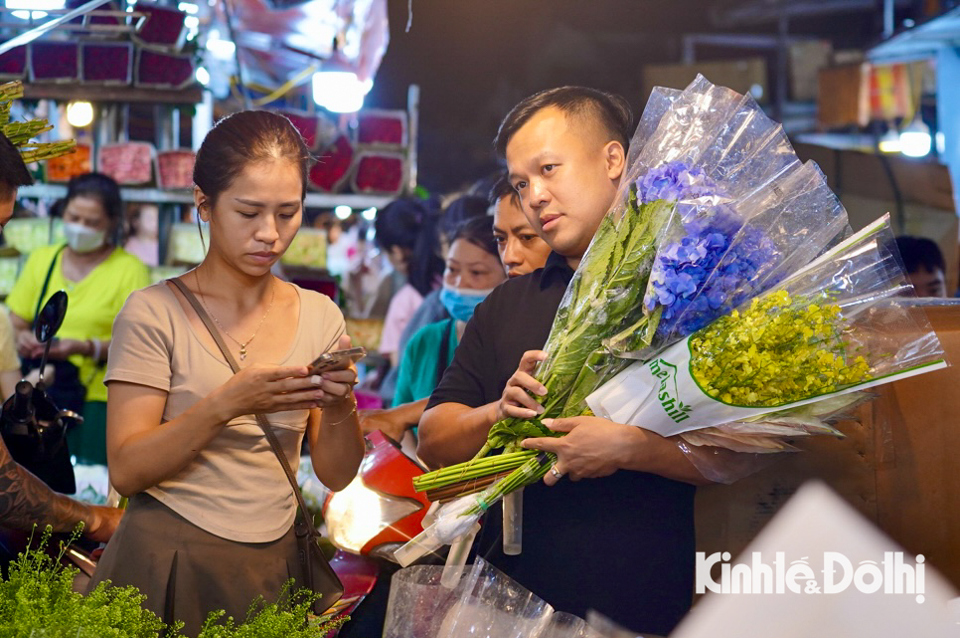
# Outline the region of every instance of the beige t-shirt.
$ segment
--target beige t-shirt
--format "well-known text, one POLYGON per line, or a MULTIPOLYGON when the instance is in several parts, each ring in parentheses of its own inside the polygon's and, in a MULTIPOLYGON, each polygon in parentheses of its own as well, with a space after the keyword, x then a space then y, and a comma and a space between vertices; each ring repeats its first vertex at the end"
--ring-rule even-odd
MULTIPOLYGON (((297 508, 290 485, 264 434, 253 416, 243 416, 230 422, 181 473, 145 491, 189 521, 216 536, 239 542, 266 542, 278 539, 292 526, 297 508)), ((234 374, 219 351, 210 349, 197 336, 174 292, 163 282, 131 294, 115 321, 105 381, 126 381, 168 391, 163 417, 164 423, 175 418, 227 381, 234 374)), ((338 307, 327 296, 296 287, 300 300, 300 313, 295 339, 287 356, 276 364, 287 366, 307 365, 330 347, 344 330, 344 320, 338 307)), ((301 443, 309 414, 307 409, 267 415, 294 471, 299 465, 301 443)))

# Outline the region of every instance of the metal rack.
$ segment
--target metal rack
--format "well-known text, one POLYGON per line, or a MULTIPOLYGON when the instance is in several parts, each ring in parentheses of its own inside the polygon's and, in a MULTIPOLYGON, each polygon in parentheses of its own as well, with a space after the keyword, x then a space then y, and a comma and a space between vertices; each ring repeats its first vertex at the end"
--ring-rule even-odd
MULTIPOLYGON (((305 205, 309 208, 332 208, 338 205, 346 205, 356 209, 363 209, 373 207, 382 208, 392 201, 395 197, 357 194, 341 194, 307 193, 305 205)), ((193 192, 187 190, 168 190, 149 187, 125 187, 120 190, 124 202, 194 205, 193 192)), ((46 199, 56 199, 66 195, 66 186, 58 184, 35 184, 30 186, 20 187, 17 196, 46 199)))
MULTIPOLYGON (((798 111, 803 111, 803 121, 815 121, 801 104, 787 100, 788 50, 791 43, 814 39, 812 35, 791 33, 791 21, 800 18, 855 12, 875 12, 881 4, 878 0, 727 0, 718 3, 711 8, 711 21, 715 26, 728 29, 745 28, 749 31, 765 25, 775 25, 777 31, 771 34, 743 33, 708 34, 692 34, 685 37, 683 42, 684 62, 688 64, 694 62, 696 45, 705 45, 773 51, 776 67, 775 77, 776 85, 773 93, 772 116, 781 122, 798 111)), ((910 7, 912 0, 882 0, 884 16, 884 37, 889 37, 894 31, 893 19, 895 8, 910 7)))

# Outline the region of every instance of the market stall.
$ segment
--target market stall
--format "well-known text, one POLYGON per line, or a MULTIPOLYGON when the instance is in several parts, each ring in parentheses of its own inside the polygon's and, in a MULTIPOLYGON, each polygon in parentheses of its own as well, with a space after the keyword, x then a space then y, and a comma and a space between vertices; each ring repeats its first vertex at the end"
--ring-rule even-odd
MULTIPOLYGON (((960 309, 953 299, 919 299, 895 236, 922 235, 940 250, 940 261, 921 262, 951 294, 960 278, 953 111, 956 8, 861 55, 825 26, 822 35, 794 34, 790 22, 873 9, 854 2, 771 8, 768 3, 713 0, 700 32, 685 26, 658 53, 584 76, 568 58, 574 42, 585 66, 612 58, 610 43, 637 45, 639 32, 589 39, 569 25, 523 35, 528 47, 560 57, 523 64, 523 82, 510 72, 461 128, 497 137, 496 151, 473 149, 502 185, 493 207, 512 197, 530 229, 526 241, 546 241, 547 265, 492 290, 450 284, 446 276, 461 265, 451 256, 415 296, 408 269, 419 256, 441 261, 439 230, 448 202, 467 192, 485 208, 493 178, 477 175, 471 188, 422 173, 421 147, 444 157, 439 99, 421 122, 420 86, 395 68, 393 104, 371 92, 392 34, 384 0, 0 0, 0 90, 9 122, 50 120, 15 139, 20 149, 37 140, 71 147, 68 154, 27 164, 33 183, 14 186, 15 211, 0 244, 0 296, 15 306, 17 282, 42 280, 41 303, 62 256, 85 247, 61 216, 76 178, 99 172, 118 185, 125 225, 92 249, 121 248, 147 265, 153 284, 193 271, 167 299, 140 283, 118 301, 103 336, 54 335, 19 316, 15 334, 36 332, 41 372, 2 406, 0 429, 32 432, 82 415, 72 411, 27 412, 23 397, 42 396, 48 352, 66 341, 102 375, 119 359, 126 422, 157 411, 150 426, 124 440, 143 465, 76 462, 77 499, 129 506, 147 538, 146 512, 173 512, 183 526, 240 545, 299 544, 282 570, 273 556, 244 565, 225 554, 215 579, 164 545, 143 569, 163 572, 163 596, 205 588, 222 611, 233 584, 278 569, 309 588, 256 603, 248 618, 216 616, 199 629, 202 638, 260 635, 437 638, 467 637, 633 638, 641 621, 646 635, 736 635, 750 630, 739 594, 759 594, 766 569, 750 552, 785 553, 768 567, 794 593, 758 615, 768 628, 779 613, 794 631, 854 631, 848 615, 871 613, 870 627, 916 625, 950 636, 960 579, 958 484, 951 462, 956 428, 960 309), (273 229, 289 223, 303 185, 302 224, 289 231, 290 246, 237 255, 210 244, 211 205, 200 186, 201 146, 217 121, 242 127, 232 115, 270 118, 298 156, 282 168, 236 153, 229 167, 266 200, 278 197, 273 229), (442 347, 451 360, 423 366, 438 382, 397 441, 370 424, 391 410, 377 392, 391 357, 378 353, 391 300, 418 297, 401 311, 413 315, 430 293, 450 324, 442 347), (861 565, 897 552, 894 574, 930 575, 891 595, 928 596, 919 611, 903 596, 885 610, 859 570, 859 593, 817 606, 789 585, 815 554, 843 552, 861 565), (584 77, 630 90, 640 109, 603 91, 529 109, 514 127, 510 105, 545 85, 582 83, 584 77), (173 421, 201 431, 188 407, 202 404, 220 431, 182 447, 194 455, 182 462, 158 432, 173 421), (382 211, 396 200, 412 201, 407 246, 383 244, 382 211), (254 497, 264 529, 291 512, 280 539, 222 523, 254 497), (250 380, 281 359, 306 343, 312 354, 288 376, 250 380), (234 280, 210 256, 270 264, 234 280), (196 394, 174 415, 155 392, 196 394), (241 363, 267 340, 277 351, 250 370, 241 363), (264 457, 296 505, 274 499, 264 457), (27 272, 31 255, 46 256, 46 279, 27 272), (540 127, 518 149, 508 144, 532 120, 540 127), (291 323, 306 308, 325 321, 291 323), (191 471, 208 482, 201 488, 180 478, 191 471), (231 437, 227 454, 202 456, 231 437), (158 366, 171 374, 157 383, 148 369, 158 366), (596 151, 598 129, 612 140, 596 151), (286 459, 300 452, 297 473, 286 459)), ((97 568, 78 530, 70 539, 80 573, 36 548, 10 563, 0 625, 28 638, 159 635, 173 619, 152 610, 136 589, 100 584, 80 595, 97 568)), ((493 36, 489 51, 431 55, 480 85, 482 64, 500 64, 493 36)), ((256 218, 267 205, 239 197, 234 222, 256 218)), ((130 555, 113 549, 103 563, 123 574, 130 555)), ((471 23, 452 8, 439 21, 445 30, 471 23)), ((60 538, 40 531, 39 545, 54 548, 60 538)), ((70 296, 82 282, 64 277, 70 296)), ((238 134, 225 147, 244 148, 238 134)))

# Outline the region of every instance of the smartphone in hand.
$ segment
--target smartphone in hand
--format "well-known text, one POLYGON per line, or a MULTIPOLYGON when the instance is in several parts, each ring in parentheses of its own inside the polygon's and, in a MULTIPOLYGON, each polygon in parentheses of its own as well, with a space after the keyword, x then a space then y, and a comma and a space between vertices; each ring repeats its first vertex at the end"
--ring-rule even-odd
POLYGON ((322 354, 309 365, 309 375, 319 374, 325 371, 344 369, 362 359, 366 354, 365 348, 361 347, 355 347, 347 349, 333 351, 322 354))

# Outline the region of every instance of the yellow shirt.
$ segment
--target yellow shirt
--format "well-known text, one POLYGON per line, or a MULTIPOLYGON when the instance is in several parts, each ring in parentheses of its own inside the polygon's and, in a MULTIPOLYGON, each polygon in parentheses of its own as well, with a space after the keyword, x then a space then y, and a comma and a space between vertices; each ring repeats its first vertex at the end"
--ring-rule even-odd
MULTIPOLYGON (((98 265, 80 282, 69 281, 64 277, 62 269, 62 252, 58 255, 43 302, 58 290, 66 290, 69 299, 67 313, 57 336, 66 339, 94 339, 107 340, 111 338, 113 322, 130 293, 150 284, 149 270, 139 259, 117 247, 103 262, 98 265)), ((31 324, 45 277, 60 246, 55 245, 37 249, 31 253, 6 301, 9 310, 31 324)), ((96 364, 90 357, 75 355, 68 359, 78 367, 80 380, 87 388, 87 401, 107 401, 107 392, 103 382, 105 366, 96 364)))

